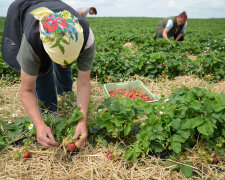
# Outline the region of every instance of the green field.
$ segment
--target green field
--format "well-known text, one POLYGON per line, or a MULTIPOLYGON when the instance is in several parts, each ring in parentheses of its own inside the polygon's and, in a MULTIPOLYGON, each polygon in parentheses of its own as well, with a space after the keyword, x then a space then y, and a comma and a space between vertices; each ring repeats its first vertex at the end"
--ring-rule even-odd
MULTIPOLYGON (((185 75, 196 74, 201 78, 213 81, 219 81, 224 79, 225 75, 225 36, 224 32, 225 26, 225 19, 189 19, 185 37, 185 41, 176 43, 169 44, 166 40, 162 39, 154 41, 155 31, 157 25, 161 19, 160 18, 126 17, 122 18, 116 17, 104 17, 100 18, 87 18, 94 33, 96 40, 96 55, 92 71, 92 77, 94 77, 98 74, 100 82, 117 81, 121 78, 132 76, 136 74, 142 76, 149 77, 153 79, 167 78, 173 78, 180 75, 185 75), (123 45, 128 42, 132 43, 133 51, 129 48, 124 48, 123 45), (195 61, 190 60, 194 56, 195 61)), ((0 55, 0 75, 7 76, 8 79, 13 78, 14 73, 10 71, 2 61, 2 57, 0 55)), ((0 32, 2 35, 2 31, 4 23, 4 18, 0 18, 1 28, 0 32)), ((77 72, 76 64, 73 64, 74 75, 76 78, 77 72)))
MULTIPOLYGON (((225 158, 224 154, 225 148, 225 80, 225 19, 189 19, 184 42, 169 42, 164 39, 158 39, 154 42, 155 30, 161 18, 129 17, 96 17, 87 19, 95 35, 96 47, 96 54, 91 74, 92 96, 88 117, 88 135, 87 145, 84 150, 69 153, 65 141, 73 135, 78 121, 82 116, 76 105, 76 96, 69 93, 61 97, 58 106, 58 111, 60 118, 43 113, 43 118, 48 126, 52 128, 52 132, 57 142, 61 144, 57 149, 46 149, 37 144, 35 128, 28 129, 32 122, 23 111, 18 95, 19 83, 19 74, 9 69, 0 56, 0 106, 0 178, 13 178, 26 177, 30 179, 160 179, 225 179, 225 158), (154 91, 160 99, 151 104, 141 100, 134 100, 127 98, 105 98, 103 84, 136 79, 143 81, 149 90, 154 91), (15 158, 16 153, 21 155, 25 147, 34 153, 26 162, 22 156, 15 158), (106 156, 108 151, 113 154, 112 160, 106 156), (14 143, 23 136, 24 140, 19 141, 23 145, 14 143)), ((0 18, 0 35, 2 36, 5 18, 0 18)), ((77 75, 77 66, 75 62, 72 66, 75 83, 77 75)))

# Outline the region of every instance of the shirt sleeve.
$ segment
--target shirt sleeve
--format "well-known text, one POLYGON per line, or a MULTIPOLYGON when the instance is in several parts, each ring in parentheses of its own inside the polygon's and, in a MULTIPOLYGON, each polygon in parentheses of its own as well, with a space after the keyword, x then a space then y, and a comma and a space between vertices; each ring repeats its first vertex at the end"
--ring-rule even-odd
POLYGON ((89 8, 83 8, 82 11, 84 16, 86 17, 89 12, 89 8))
POLYGON ((166 26, 169 30, 173 27, 173 23, 172 19, 169 19, 167 22, 166 26))
POLYGON ((83 51, 80 55, 77 60, 78 69, 81 71, 87 71, 91 69, 93 64, 95 53, 95 41, 91 46, 83 51))
POLYGON ((186 30, 187 25, 187 21, 186 21, 181 31, 184 35, 186 30))
POLYGON ((18 53, 17 56, 17 60, 20 65, 21 69, 26 73, 29 75, 33 76, 37 76, 38 75, 41 64, 41 61, 38 55, 36 54, 31 46, 27 40, 25 34, 23 34, 23 35, 20 48, 18 53))

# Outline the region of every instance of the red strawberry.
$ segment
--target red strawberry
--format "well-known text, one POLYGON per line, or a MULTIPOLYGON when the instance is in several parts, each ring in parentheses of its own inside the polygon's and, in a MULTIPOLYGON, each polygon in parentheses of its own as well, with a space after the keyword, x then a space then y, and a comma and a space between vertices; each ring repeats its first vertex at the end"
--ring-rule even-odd
POLYGON ((216 164, 217 163, 217 159, 215 154, 212 158, 213 158, 213 164, 216 164))
POLYGON ((113 152, 109 152, 106 154, 107 158, 107 159, 111 160, 115 159, 114 158, 113 152))
POLYGON ((76 145, 72 143, 69 143, 68 146, 69 151, 72 152, 73 152, 76 147, 76 145))
POLYGON ((24 155, 24 158, 30 158, 30 152, 26 152, 24 155))

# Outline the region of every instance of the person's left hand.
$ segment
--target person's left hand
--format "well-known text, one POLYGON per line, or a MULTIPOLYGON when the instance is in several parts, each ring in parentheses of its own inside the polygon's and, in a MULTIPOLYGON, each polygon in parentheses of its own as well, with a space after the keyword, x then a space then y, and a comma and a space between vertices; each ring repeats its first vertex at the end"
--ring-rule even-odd
POLYGON ((88 134, 87 129, 87 125, 86 121, 82 120, 80 121, 79 121, 77 125, 75 134, 72 139, 73 139, 77 141, 75 142, 79 141, 81 145, 80 144, 80 148, 83 148, 85 145, 85 141, 87 138, 88 134), (83 138, 84 139, 80 139, 81 135, 83 138), (77 140, 75 139, 79 139, 77 140))

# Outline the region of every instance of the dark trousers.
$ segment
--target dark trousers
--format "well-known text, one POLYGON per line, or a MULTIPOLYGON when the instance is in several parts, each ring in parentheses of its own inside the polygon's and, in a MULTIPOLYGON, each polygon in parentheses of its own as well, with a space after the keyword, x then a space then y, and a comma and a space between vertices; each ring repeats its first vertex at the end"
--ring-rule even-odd
POLYGON ((57 94, 62 95, 64 91, 65 92, 72 91, 73 80, 72 77, 72 71, 70 66, 66 68, 63 68, 59 65, 53 62, 53 64, 49 72, 42 76, 38 76, 37 80, 36 81, 36 88, 35 86, 36 92, 36 96, 39 101, 41 101, 41 110, 47 109, 52 112, 58 111, 57 110, 57 94))

